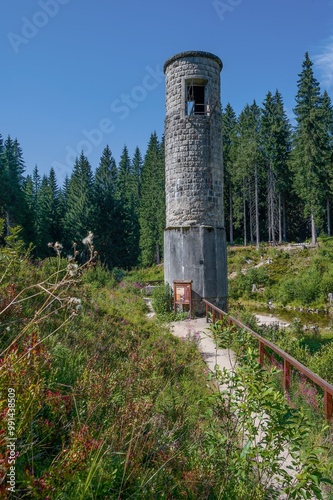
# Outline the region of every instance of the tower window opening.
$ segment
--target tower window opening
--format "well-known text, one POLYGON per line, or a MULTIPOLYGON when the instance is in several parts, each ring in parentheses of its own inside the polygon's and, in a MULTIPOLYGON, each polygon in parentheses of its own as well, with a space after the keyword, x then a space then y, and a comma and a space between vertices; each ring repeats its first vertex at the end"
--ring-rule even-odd
POLYGON ((186 87, 186 112, 187 116, 193 115, 205 115, 205 85, 193 84, 188 84, 186 87))

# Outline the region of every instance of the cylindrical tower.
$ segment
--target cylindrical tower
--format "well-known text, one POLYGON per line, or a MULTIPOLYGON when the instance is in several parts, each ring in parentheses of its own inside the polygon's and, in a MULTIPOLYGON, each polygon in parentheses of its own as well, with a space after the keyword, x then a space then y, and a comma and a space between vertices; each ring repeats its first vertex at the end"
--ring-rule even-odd
POLYGON ((204 310, 199 301, 204 298, 225 309, 227 305, 227 279, 226 246, 223 205, 223 174, 220 91, 220 73, 222 69, 222 61, 216 56, 209 53, 197 51, 179 53, 167 60, 164 66, 166 81, 165 153, 166 171, 166 227, 164 241, 164 257, 165 281, 172 286, 174 280, 191 280, 196 312, 204 310))

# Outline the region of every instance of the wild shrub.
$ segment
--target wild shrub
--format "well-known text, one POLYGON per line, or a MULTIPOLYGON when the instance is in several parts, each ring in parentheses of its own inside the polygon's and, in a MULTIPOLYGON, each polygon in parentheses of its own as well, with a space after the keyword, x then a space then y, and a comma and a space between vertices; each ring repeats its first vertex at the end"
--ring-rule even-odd
POLYGON ((295 297, 301 304, 308 305, 314 302, 319 298, 321 278, 321 273, 315 268, 311 267, 303 272, 295 281, 295 297))
POLYGON ((252 346, 252 339, 247 332, 238 329, 238 335, 218 322, 210 327, 213 337, 218 337, 227 342, 224 347, 235 346, 239 361, 232 370, 220 370, 216 366, 215 375, 220 387, 219 392, 210 396, 211 406, 208 411, 211 418, 212 427, 206 438, 210 457, 214 460, 217 468, 221 467, 220 498, 241 498, 253 500, 269 498, 323 498, 322 485, 329 481, 325 475, 327 471, 320 461, 320 451, 309 444, 308 438, 313 431, 311 424, 302 411, 291 409, 283 394, 276 389, 274 380, 279 372, 273 368, 270 372, 261 368, 257 361, 259 353, 252 346), (228 472, 225 476, 221 469, 227 466, 228 472), (288 467, 285 460, 290 457, 288 467), (220 450, 225 450, 225 456, 220 450))
MULTIPOLYGON (((11 247, 0 251, 1 281, 0 300, 1 339, 0 410, 6 427, 8 419, 5 394, 9 387, 14 387, 17 395, 17 458, 17 497, 61 499, 74 498, 238 498, 228 495, 229 491, 243 491, 234 483, 236 458, 230 462, 229 457, 243 458, 239 453, 240 443, 238 434, 227 441, 229 448, 219 446, 225 442, 220 422, 229 413, 220 406, 217 420, 209 416, 211 390, 207 386, 207 377, 202 358, 193 342, 177 340, 157 322, 147 320, 145 305, 135 284, 122 281, 111 289, 104 271, 88 270, 86 279, 84 269, 73 261, 63 260, 59 254, 44 263, 33 264, 12 239, 11 247), (233 486, 228 491, 228 476, 233 486)), ((253 492, 263 490, 256 480, 254 464, 248 460, 248 466, 239 468, 242 475, 253 487, 253 492)), ((5 440, 0 442, 0 459, 6 473, 8 453, 5 440)), ((1 484, 0 495, 5 493, 6 482, 1 484)), ((237 337, 242 352, 244 338, 237 337)))
POLYGON ((89 268, 85 272, 82 277, 84 283, 88 283, 93 287, 107 287, 111 288, 115 286, 116 283, 120 277, 120 273, 114 272, 110 272, 107 267, 100 263, 96 263, 98 264, 89 268))
POLYGON ((158 315, 162 315, 171 312, 173 307, 173 293, 171 287, 167 284, 159 286, 153 290, 152 297, 152 302, 154 310, 158 315))
POLYGON ((325 380, 333 384, 333 341, 328 344, 321 347, 322 348, 309 359, 309 368, 320 376, 325 380))
POLYGON ((237 299, 241 297, 245 298, 249 298, 253 296, 252 290, 254 283, 258 289, 260 287, 265 287, 269 282, 269 276, 266 269, 262 267, 258 268, 251 268, 246 271, 240 271, 235 279, 229 280, 229 296, 233 299, 237 299))

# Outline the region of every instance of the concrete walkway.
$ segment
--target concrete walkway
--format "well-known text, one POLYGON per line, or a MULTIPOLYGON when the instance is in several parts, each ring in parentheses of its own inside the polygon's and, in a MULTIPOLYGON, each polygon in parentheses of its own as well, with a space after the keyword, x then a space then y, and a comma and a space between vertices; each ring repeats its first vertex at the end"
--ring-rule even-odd
POLYGON ((206 321, 206 318, 199 318, 195 319, 190 319, 183 321, 179 321, 170 323, 170 330, 176 337, 184 339, 189 338, 195 339, 198 343, 198 347, 206 363, 211 371, 214 372, 215 367, 217 364, 222 371, 224 367, 228 370, 232 370, 235 365, 235 354, 228 349, 221 349, 216 347, 215 343, 211 337, 208 329, 209 325, 206 321))
MULTIPOLYGON (((190 319, 183 321, 171 322, 169 325, 171 333, 181 339, 192 339, 197 342, 198 348, 202 355, 210 370, 213 372, 217 364, 221 370, 226 369, 230 371, 234 370, 236 363, 236 355, 228 349, 217 348, 214 341, 211 337, 208 329, 209 325, 206 321, 206 318, 199 318, 197 319, 190 319)), ((286 447, 281 455, 283 463, 282 467, 286 470, 292 465, 291 455, 286 447)), ((261 441, 264 436, 261 426, 261 418, 254 414, 253 419, 258 428, 258 432, 257 441, 261 441)), ((272 484, 279 490, 279 478, 272 478, 272 484)), ((280 500, 287 498, 284 495, 280 494, 280 500)), ((294 475, 289 469, 288 474, 294 475)), ((264 413, 265 419, 268 416, 264 413)))

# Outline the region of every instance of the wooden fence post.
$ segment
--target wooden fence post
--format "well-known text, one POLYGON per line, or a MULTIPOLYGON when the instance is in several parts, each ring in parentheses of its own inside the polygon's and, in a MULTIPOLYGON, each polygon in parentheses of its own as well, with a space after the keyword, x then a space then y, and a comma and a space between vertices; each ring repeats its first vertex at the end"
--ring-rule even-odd
POLYGON ((290 387, 290 363, 286 360, 284 358, 284 371, 283 384, 284 390, 288 392, 290 387))
POLYGON ((327 392, 328 391, 324 390, 324 408, 326 419, 329 420, 332 418, 333 414, 333 400, 332 395, 327 392))
POLYGON ((259 340, 259 362, 262 367, 264 366, 264 361, 265 347, 263 343, 259 340))
POLYGON ((271 362, 274 362, 274 353, 281 357, 283 360, 283 386, 286 393, 290 389, 291 383, 291 367, 296 370, 310 380, 323 389, 324 393, 324 406, 325 416, 327 420, 331 420, 333 417, 333 385, 324 380, 299 362, 294 358, 273 343, 262 337, 258 334, 236 319, 231 316, 225 316, 225 312, 204 299, 203 299, 206 304, 206 316, 208 322, 208 316, 211 311, 213 324, 218 319, 222 319, 223 325, 229 325, 229 329, 236 328, 243 328, 247 331, 259 341, 259 358, 258 360, 261 366, 264 367, 265 359, 265 354, 269 358, 271 362), (273 352, 270 356, 265 350, 267 348, 273 352))

